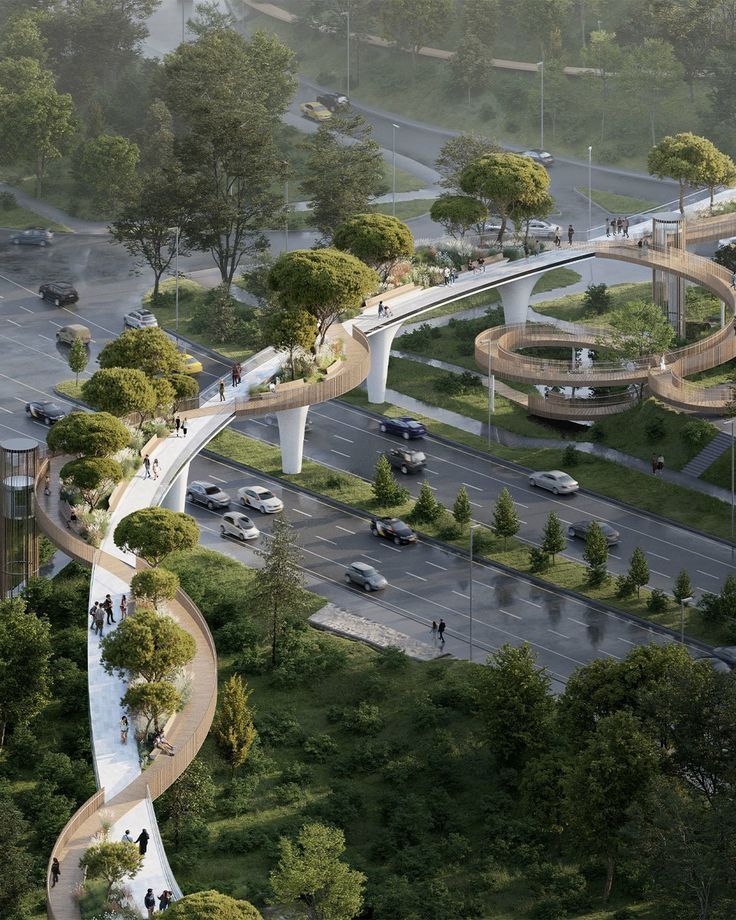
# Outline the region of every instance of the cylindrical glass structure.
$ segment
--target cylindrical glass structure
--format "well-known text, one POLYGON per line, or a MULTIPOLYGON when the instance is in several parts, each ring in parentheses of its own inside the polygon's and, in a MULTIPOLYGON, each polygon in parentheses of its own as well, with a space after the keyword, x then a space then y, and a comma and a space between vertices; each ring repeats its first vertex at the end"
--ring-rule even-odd
MULTIPOLYGON (((686 330, 685 302, 686 280, 673 273, 653 269, 653 300, 663 311, 679 338, 684 339, 686 330)), ((653 216, 651 246, 652 250, 665 253, 670 249, 686 249, 686 227, 684 215, 677 212, 662 212, 653 216)))
POLYGON ((17 593, 29 579, 39 573, 39 543, 35 517, 35 497, 34 488, 40 456, 38 442, 27 438, 14 438, 0 442, 0 594, 4 599, 17 593))

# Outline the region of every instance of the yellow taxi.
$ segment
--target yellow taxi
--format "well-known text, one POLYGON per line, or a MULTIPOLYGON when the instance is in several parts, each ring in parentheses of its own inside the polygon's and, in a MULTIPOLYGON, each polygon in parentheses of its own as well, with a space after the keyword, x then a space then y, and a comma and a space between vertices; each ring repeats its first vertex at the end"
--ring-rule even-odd
POLYGON ((201 361, 197 358, 187 353, 183 353, 182 358, 184 366, 184 372, 191 375, 200 374, 203 370, 203 366, 201 361))
POLYGON ((328 121, 331 117, 331 112, 325 106, 318 102, 314 101, 305 102, 300 105, 300 111, 305 118, 318 122, 328 121))

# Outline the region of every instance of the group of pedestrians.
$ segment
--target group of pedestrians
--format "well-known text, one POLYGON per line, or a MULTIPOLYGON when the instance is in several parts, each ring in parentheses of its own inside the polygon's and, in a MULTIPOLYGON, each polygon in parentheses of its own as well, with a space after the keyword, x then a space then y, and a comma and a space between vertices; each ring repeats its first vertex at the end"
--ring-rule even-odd
POLYGON ((532 255, 536 256, 540 254, 540 243, 538 239, 534 239, 530 247, 529 240, 525 238, 523 246, 525 257, 532 255))
MULTIPOLYGON (((90 628, 102 638, 104 625, 111 625, 118 622, 113 615, 113 602, 110 594, 108 593, 103 601, 96 601, 93 605, 89 612, 90 617, 92 621, 90 628)), ((120 609, 121 621, 125 619, 128 607, 126 595, 123 593, 120 603, 120 609)))
POLYGON ((242 369, 241 364, 238 362, 233 364, 231 371, 232 386, 233 388, 240 385, 242 380, 242 369))
POLYGON ((378 303, 378 318, 392 318, 393 314, 388 304, 384 304, 382 300, 378 303))
POLYGON ((151 478, 156 481, 159 477, 161 469, 158 458, 155 458, 152 464, 149 456, 145 455, 143 460, 144 472, 143 479, 151 478))
POLYGON ((455 269, 448 266, 446 266, 443 271, 443 280, 445 287, 456 282, 458 278, 458 275, 455 269))
POLYGON ((445 642, 444 635, 446 629, 446 625, 445 620, 441 618, 438 625, 433 619, 431 628, 433 639, 438 637, 440 641, 444 646, 445 642))
POLYGON ((664 456, 660 454, 653 453, 651 457, 651 466, 653 475, 661 475, 663 471, 664 467, 664 456))
POLYGON ((630 225, 628 217, 606 218, 606 236, 610 237, 611 235, 616 236, 620 234, 627 239, 629 238, 629 225, 630 225))
POLYGON ((181 431, 182 437, 186 438, 187 434, 188 422, 186 417, 182 418, 177 415, 174 424, 176 437, 178 438, 181 431))
MULTIPOLYGON (((152 918, 156 910, 156 897, 153 892, 153 888, 148 888, 144 900, 144 904, 148 912, 148 919, 152 918)), ((173 893, 165 889, 158 897, 159 906, 158 908, 160 912, 167 910, 173 900, 173 893)))

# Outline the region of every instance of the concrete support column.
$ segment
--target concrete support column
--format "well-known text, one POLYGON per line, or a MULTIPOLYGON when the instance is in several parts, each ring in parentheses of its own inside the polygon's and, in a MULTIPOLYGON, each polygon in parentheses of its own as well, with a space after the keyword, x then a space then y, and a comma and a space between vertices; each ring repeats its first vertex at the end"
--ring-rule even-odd
POLYGON ((302 468, 303 446, 305 426, 309 406, 303 406, 292 409, 284 410, 276 413, 279 429, 280 443, 283 474, 295 474, 300 473, 302 468))
POLYGON ((186 503, 186 493, 188 481, 190 464, 187 462, 177 475, 163 499, 161 506, 170 510, 178 512, 184 512, 186 503))
POLYGON ((397 323, 371 334, 369 338, 371 363, 367 381, 368 399, 370 403, 378 404, 384 402, 385 396, 387 375, 391 346, 401 324, 397 323))
POLYGON ((725 302, 721 301, 720 306, 720 328, 722 328, 726 325, 725 312, 726 307, 725 302))
POLYGON ((506 324, 518 324, 526 322, 530 297, 534 287, 541 275, 536 274, 531 276, 526 276, 499 286, 497 289, 501 297, 504 313, 504 320, 506 324))

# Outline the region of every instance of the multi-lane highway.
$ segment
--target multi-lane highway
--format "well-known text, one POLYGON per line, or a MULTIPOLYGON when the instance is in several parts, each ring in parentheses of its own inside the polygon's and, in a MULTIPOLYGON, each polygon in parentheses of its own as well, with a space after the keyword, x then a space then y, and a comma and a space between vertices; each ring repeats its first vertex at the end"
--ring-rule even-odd
MULTIPOLYGON (((384 623, 425 642, 432 643, 431 622, 444 618, 448 627, 445 651, 464 658, 469 655, 470 622, 469 559, 424 542, 399 548, 370 534, 367 515, 346 513, 283 482, 249 474, 226 462, 199 456, 192 464, 190 479, 212 479, 233 497, 233 508, 237 507, 237 489, 243 485, 265 484, 283 499, 286 517, 295 525, 304 557, 303 566, 309 587, 338 606, 378 622, 384 623), (373 564, 387 578, 389 585, 383 592, 367 594, 344 583, 345 567, 356 560, 373 564)), ((502 644, 527 642, 558 682, 564 682, 576 667, 597 657, 623 658, 634 645, 669 642, 669 638, 614 613, 601 611, 555 590, 540 588, 526 579, 477 562, 473 565, 473 658, 479 662, 502 644)), ((274 518, 249 511, 263 535, 248 545, 220 536, 220 514, 191 504, 187 510, 197 519, 202 530, 202 544, 250 564, 259 564, 254 548, 267 542, 274 518)), ((702 651, 692 647, 692 654, 702 656, 702 651)))
MULTIPOLYGON (((610 570, 616 574, 625 571, 634 548, 638 546, 646 553, 651 573, 651 586, 671 591, 678 572, 684 568, 689 572, 698 595, 706 591, 718 591, 726 576, 734 571, 731 548, 724 543, 584 492, 569 496, 557 496, 530 486, 527 475, 514 466, 459 445, 450 445, 431 438, 407 443, 394 436, 381 434, 377 417, 340 402, 330 402, 310 409, 311 430, 307 434, 305 456, 324 464, 371 479, 378 454, 398 444, 422 450, 427 455, 427 469, 420 475, 398 476, 416 497, 422 479, 426 477, 442 504, 451 507, 459 487, 465 486, 472 504, 474 519, 484 523, 490 522, 495 501, 502 488, 509 488, 522 523, 519 536, 531 542, 537 542, 548 513, 554 509, 565 524, 588 519, 610 522, 620 533, 622 539, 610 552, 610 570)), ((236 421, 235 427, 252 436, 274 443, 278 443, 278 429, 259 420, 236 421)), ((565 555, 582 561, 583 541, 571 538, 565 555)))

